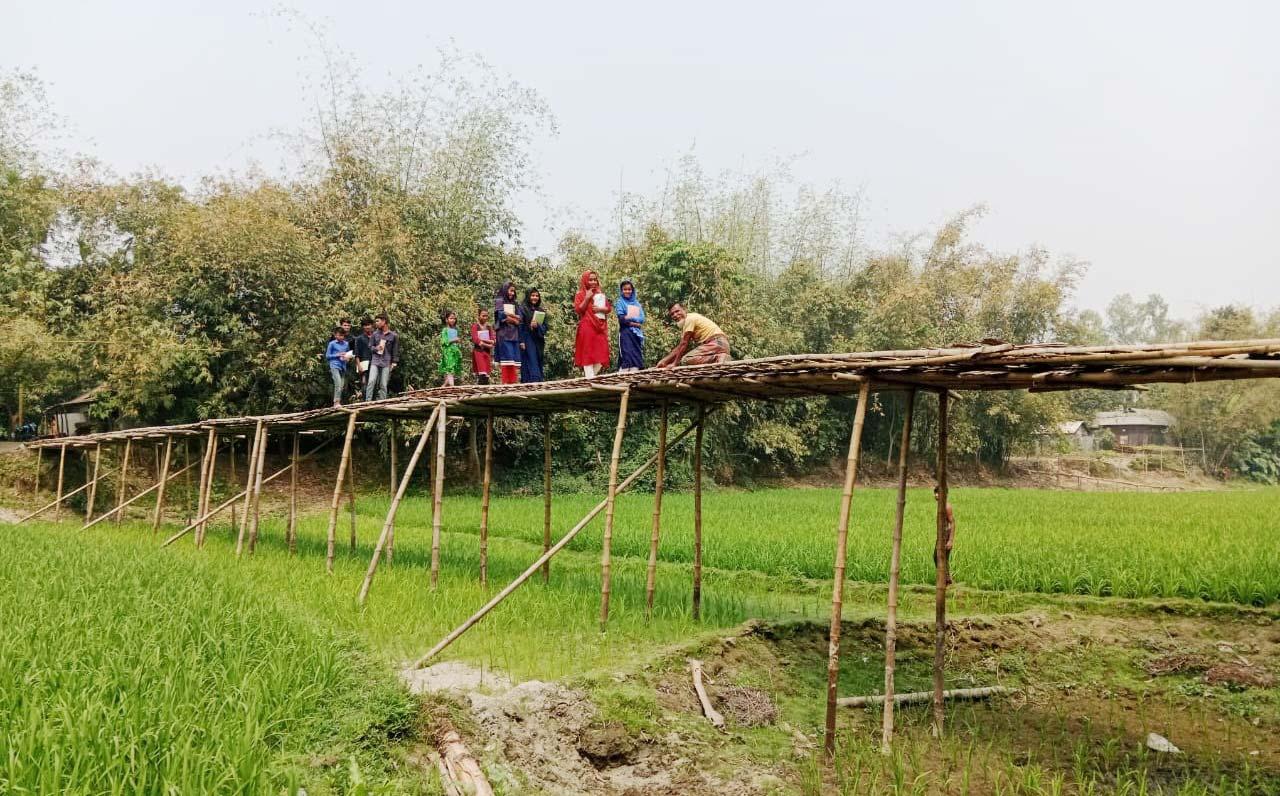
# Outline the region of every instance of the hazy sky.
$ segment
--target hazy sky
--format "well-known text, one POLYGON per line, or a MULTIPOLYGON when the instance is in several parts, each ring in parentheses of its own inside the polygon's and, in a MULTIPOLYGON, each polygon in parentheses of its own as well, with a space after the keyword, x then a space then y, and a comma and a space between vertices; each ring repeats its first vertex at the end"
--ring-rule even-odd
MULTIPOLYGON (((976 237, 993 248, 1012 251, 1036 244, 1092 262, 1077 303, 1100 309, 1113 294, 1162 292, 1180 315, 1232 300, 1264 307, 1280 305, 1280 257, 1276 240, 1280 215, 1280 3, 723 3, 647 0, 643 3, 315 2, 290 4, 329 27, 333 42, 356 57, 376 84, 426 62, 451 41, 540 92, 556 118, 560 133, 536 146, 543 197, 520 202, 531 249, 549 251, 558 219, 606 219, 619 189, 651 190, 671 161, 692 148, 707 170, 762 167, 779 157, 800 155, 793 171, 802 180, 863 191, 870 243, 927 228, 980 201, 991 208, 976 237)), ((276 157, 264 134, 302 124, 301 84, 309 41, 259 14, 253 2, 0 0, 0 67, 34 67, 48 83, 55 106, 75 125, 71 147, 91 152, 122 174, 152 166, 183 180, 276 157)))

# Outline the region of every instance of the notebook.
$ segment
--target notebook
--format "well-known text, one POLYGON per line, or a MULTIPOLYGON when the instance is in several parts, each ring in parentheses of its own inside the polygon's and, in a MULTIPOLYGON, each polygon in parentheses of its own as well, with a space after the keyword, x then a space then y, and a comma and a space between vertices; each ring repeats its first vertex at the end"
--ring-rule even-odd
POLYGON ((491 340, 491 335, 490 330, 486 328, 481 328, 483 329, 479 329, 477 333, 478 337, 481 341, 488 342, 491 340))
POLYGON ((453 342, 457 341, 458 337, 458 330, 453 327, 446 327, 446 332, 447 338, 449 342, 453 342))
POLYGON ((503 311, 505 315, 509 316, 513 316, 517 315, 515 305, 511 303, 503 303, 503 311))
POLYGON ((629 305, 626 310, 626 318, 630 320, 637 320, 640 316, 640 307, 633 305, 629 305))
POLYGON ((598 292, 593 295, 593 304, 596 309, 604 309, 606 306, 607 300, 604 294, 598 292))
POLYGON ((542 325, 544 321, 546 316, 545 312, 540 310, 536 310, 533 314, 532 321, 538 324, 538 325, 542 325))

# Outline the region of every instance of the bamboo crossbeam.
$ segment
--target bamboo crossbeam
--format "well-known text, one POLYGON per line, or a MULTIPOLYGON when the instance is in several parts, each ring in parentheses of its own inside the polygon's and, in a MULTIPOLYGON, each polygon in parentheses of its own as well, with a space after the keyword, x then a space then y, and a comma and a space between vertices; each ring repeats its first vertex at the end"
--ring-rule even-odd
POLYGON ((829 761, 835 753, 835 722, 837 702, 844 583, 845 579, 847 555, 847 541, 853 492, 855 487, 870 384, 864 381, 860 389, 851 434, 843 490, 840 504, 833 575, 832 607, 829 639, 824 747, 826 757, 829 761))
MULTIPOLYGON (((934 691, 912 692, 893 695, 887 702, 885 695, 876 695, 840 698, 838 702, 839 707, 846 708, 870 707, 878 705, 889 705, 898 706, 931 702, 935 697, 934 691)), ((956 701, 969 701, 989 698, 995 696, 1014 693, 1016 689, 999 686, 947 690, 942 693, 942 699, 956 701)))
MULTIPOLYGON (((81 530, 86 530, 94 526, 108 518, 121 512, 130 505, 154 491, 160 487, 160 483, 157 483, 139 493, 96 518, 86 523, 81 530)), ((183 474, 188 469, 195 465, 188 465, 182 469, 168 475, 164 482, 170 481, 178 476, 183 474)))
POLYGON ((905 514, 909 457, 916 393, 913 389, 906 395, 906 405, 899 451, 897 500, 892 534, 886 624, 884 694, 889 697, 884 703, 882 718, 882 753, 890 753, 894 730, 894 704, 898 599, 902 538, 905 514))
MULTIPOLYGON (((545 552, 514 580, 486 603, 483 607, 452 631, 412 665, 413 669, 420 668, 459 638, 532 576, 548 561, 565 547, 597 516, 605 510, 607 500, 602 500, 549 549, 545 552)), ((638 480, 656 461, 657 453, 651 456, 618 485, 615 494, 621 494, 638 480)), ((669 448, 677 445, 694 431, 696 423, 691 423, 669 443, 669 448)))

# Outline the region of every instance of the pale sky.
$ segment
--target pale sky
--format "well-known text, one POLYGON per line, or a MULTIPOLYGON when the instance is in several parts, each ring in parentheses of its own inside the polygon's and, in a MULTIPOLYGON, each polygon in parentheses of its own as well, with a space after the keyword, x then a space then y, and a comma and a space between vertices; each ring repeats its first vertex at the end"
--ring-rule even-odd
MULTIPOLYGON (((1280 305, 1280 258, 1275 235, 1280 217, 1280 2, 901 3, 595 2, 463 3, 301 0, 290 5, 329 28, 333 43, 353 54, 375 84, 406 72, 452 42, 542 94, 560 129, 535 147, 542 196, 521 198, 527 247, 550 253, 562 218, 607 220, 618 190, 653 191, 670 163, 692 148, 707 171, 760 168, 780 157, 799 156, 792 172, 801 180, 863 192, 866 235, 872 245, 927 228, 978 202, 990 208, 975 237, 992 248, 1009 252, 1035 245, 1092 262, 1077 304, 1101 309, 1114 293, 1163 293, 1179 316, 1231 301, 1263 308, 1280 305)), ((34 68, 47 83, 54 106, 74 125, 70 148, 91 153, 121 174, 153 167, 179 180, 273 163, 268 132, 301 127, 307 115, 301 100, 303 58, 311 42, 262 16, 254 2, 0 0, 0 68, 34 68)))

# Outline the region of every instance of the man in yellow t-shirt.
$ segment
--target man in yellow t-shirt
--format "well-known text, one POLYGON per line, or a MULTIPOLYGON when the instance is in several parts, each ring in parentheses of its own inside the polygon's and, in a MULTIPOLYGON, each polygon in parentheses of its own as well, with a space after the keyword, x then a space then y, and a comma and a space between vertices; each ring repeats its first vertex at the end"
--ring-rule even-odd
POLYGON ((660 368, 667 368, 680 364, 718 364, 728 361, 730 354, 730 345, 727 337, 717 324, 701 314, 689 312, 679 303, 674 303, 668 310, 670 317, 680 326, 681 336, 679 343, 656 366, 660 368))

